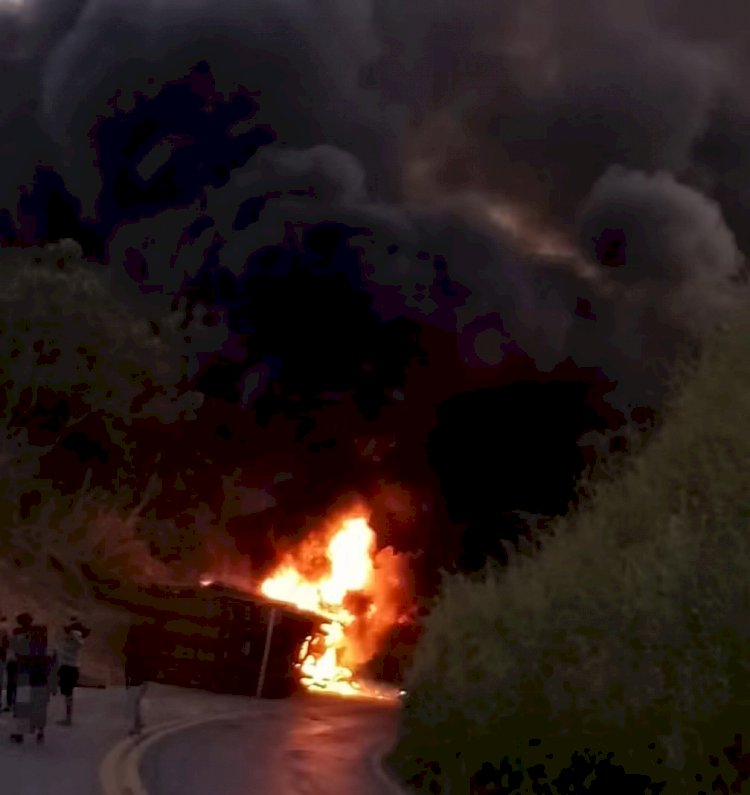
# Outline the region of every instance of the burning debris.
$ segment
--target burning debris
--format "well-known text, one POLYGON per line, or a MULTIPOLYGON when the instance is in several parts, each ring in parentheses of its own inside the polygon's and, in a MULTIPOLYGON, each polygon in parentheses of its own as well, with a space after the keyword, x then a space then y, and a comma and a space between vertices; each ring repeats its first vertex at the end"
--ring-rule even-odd
POLYGON ((405 601, 406 557, 398 555, 389 547, 377 551, 376 535, 365 512, 360 510, 347 513, 306 539, 287 555, 275 571, 262 582, 260 590, 266 597, 291 604, 301 609, 317 613, 327 619, 321 636, 308 639, 301 652, 299 661, 303 684, 308 688, 348 695, 384 695, 383 691, 364 684, 358 675, 379 650, 385 638, 402 617, 405 601))

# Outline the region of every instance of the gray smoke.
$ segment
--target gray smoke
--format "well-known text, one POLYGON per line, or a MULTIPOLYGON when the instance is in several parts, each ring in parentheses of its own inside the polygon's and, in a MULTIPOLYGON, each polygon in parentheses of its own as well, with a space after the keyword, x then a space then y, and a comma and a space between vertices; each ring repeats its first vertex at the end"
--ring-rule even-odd
POLYGON ((728 279, 742 266, 750 241, 744 220, 750 176, 745 150, 750 140, 750 105, 743 92, 750 69, 750 6, 730 1, 719 9, 691 0, 432 0, 231 0, 219 4, 198 0, 28 0, 19 11, 5 10, 1 74, 0 144, 5 172, 0 203, 13 208, 19 187, 40 158, 58 167, 88 213, 95 214, 100 179, 90 132, 110 112, 114 94, 119 108, 129 108, 137 91, 153 97, 165 82, 182 77, 197 60, 209 61, 217 89, 227 95, 241 85, 256 93, 261 110, 252 121, 273 128, 277 141, 249 161, 224 188, 209 192, 207 207, 174 208, 157 217, 122 227, 109 250, 113 267, 138 254, 146 263, 149 282, 176 289, 186 274, 194 273, 215 233, 228 242, 222 259, 235 270, 255 248, 279 242, 289 222, 342 221, 365 229, 356 240, 366 254, 376 299, 384 313, 394 312, 393 295, 400 294, 401 310, 462 328, 483 317, 502 316, 503 331, 547 367, 571 354, 578 363, 605 366, 638 392, 647 391, 643 363, 672 355, 686 334, 721 315, 737 294, 727 290, 728 279), (451 278, 465 286, 462 303, 441 318, 429 291, 435 268, 417 253, 443 254, 451 278), (594 241, 608 230, 624 235, 625 263, 608 269, 597 262, 594 241), (242 202, 252 196, 269 196, 257 224, 235 232, 231 224, 242 202), (197 241, 184 241, 184 229, 203 211, 215 222, 197 241))
POLYGON ((261 110, 254 123, 271 125, 283 145, 306 146, 323 143, 353 143, 362 153, 379 150, 377 127, 357 85, 358 70, 377 53, 368 23, 366 2, 292 0, 288 2, 231 0, 225 3, 137 0, 90 0, 76 25, 48 56, 40 86, 45 125, 55 138, 74 148, 69 170, 89 199, 95 192, 96 175, 91 170, 91 154, 83 152, 88 132, 97 115, 107 113, 111 97, 118 93, 118 107, 128 109, 135 91, 154 96, 164 83, 186 74, 197 60, 209 61, 217 90, 227 95, 242 85, 260 93, 261 110))
POLYGON ((649 174, 612 167, 597 181, 579 211, 579 230, 583 248, 603 229, 621 229, 627 244, 622 263, 609 276, 621 288, 649 285, 655 295, 661 293, 665 301, 674 298, 672 311, 694 316, 704 309, 714 310, 726 301, 731 292, 731 278, 742 264, 735 237, 724 221, 718 204, 694 189, 681 184, 668 172, 649 174), (684 289, 692 285, 699 287, 702 297, 692 296, 682 295, 684 289))

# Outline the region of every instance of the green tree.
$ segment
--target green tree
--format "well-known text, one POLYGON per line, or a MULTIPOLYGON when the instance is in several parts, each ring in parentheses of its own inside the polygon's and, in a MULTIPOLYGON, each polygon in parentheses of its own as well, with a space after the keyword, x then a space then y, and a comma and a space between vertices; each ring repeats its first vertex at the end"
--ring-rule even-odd
POLYGON ((51 249, 4 253, 0 263, 0 277, 4 286, 0 299, 0 331, 5 355, 0 362, 0 387, 4 406, 0 438, 3 446, 0 466, 10 482, 35 476, 39 455, 85 417, 96 411, 104 416, 111 439, 117 444, 134 418, 153 416, 166 423, 191 416, 200 404, 200 395, 185 388, 193 348, 183 342, 193 332, 180 329, 177 314, 154 319, 135 314, 112 292, 103 266, 82 262, 74 244, 51 249), (58 422, 49 424, 40 446, 29 439, 29 426, 42 396, 63 403, 58 422))
POLYGON ((110 560, 123 573, 148 570, 148 551, 135 530, 139 514, 159 483, 156 471, 147 487, 136 490, 126 476, 107 491, 90 485, 91 471, 87 472, 78 494, 64 496, 40 476, 40 461, 92 414, 103 422, 112 447, 121 449, 126 470, 132 445, 129 433, 134 420, 149 418, 164 424, 193 418, 202 396, 189 388, 197 352, 216 344, 217 330, 208 328, 196 317, 187 329, 180 314, 153 304, 149 316, 123 300, 104 266, 82 260, 80 247, 72 240, 44 248, 0 251, 0 275, 4 288, 0 296, 0 335, 4 353, 0 365, 0 513, 5 530, 1 543, 22 563, 42 562, 47 555, 77 563, 110 560), (28 522, 19 515, 19 500, 31 490, 38 496, 38 510, 28 522))

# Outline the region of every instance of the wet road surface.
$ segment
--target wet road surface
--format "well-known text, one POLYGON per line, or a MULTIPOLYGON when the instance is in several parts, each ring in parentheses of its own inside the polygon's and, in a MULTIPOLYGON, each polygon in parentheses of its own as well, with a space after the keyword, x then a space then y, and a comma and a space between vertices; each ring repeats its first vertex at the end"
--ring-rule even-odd
POLYGON ((395 791, 375 774, 370 756, 386 742, 395 740, 398 711, 397 706, 376 702, 355 701, 333 696, 305 696, 275 702, 265 702, 263 716, 211 723, 168 736, 147 750, 141 764, 141 776, 149 795, 389 795, 395 791))

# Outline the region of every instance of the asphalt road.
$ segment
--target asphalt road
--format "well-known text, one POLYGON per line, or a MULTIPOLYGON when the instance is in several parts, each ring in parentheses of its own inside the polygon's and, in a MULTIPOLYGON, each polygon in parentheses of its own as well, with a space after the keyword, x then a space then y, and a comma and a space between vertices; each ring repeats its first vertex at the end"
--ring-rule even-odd
POLYGON ((334 696, 306 696, 269 703, 264 717, 210 723, 165 738, 146 751, 141 766, 141 776, 149 795, 330 795, 388 795, 393 792, 374 772, 370 757, 376 748, 395 738, 398 710, 394 705, 347 700, 334 696))

